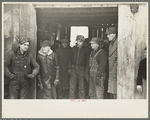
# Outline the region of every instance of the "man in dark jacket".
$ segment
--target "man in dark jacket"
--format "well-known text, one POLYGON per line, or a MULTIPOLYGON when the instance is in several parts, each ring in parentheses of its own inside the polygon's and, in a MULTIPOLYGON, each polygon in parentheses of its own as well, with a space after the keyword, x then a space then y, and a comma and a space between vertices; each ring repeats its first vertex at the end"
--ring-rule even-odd
POLYGON ((75 99, 75 92, 77 83, 78 81, 78 91, 79 97, 80 99, 84 99, 85 97, 85 85, 84 80, 85 76, 86 68, 88 64, 88 57, 89 59, 88 52, 88 48, 83 45, 85 40, 84 36, 80 35, 79 34, 76 38, 77 42, 77 46, 73 47, 72 50, 72 55, 71 59, 72 67, 71 72, 70 85, 69 98, 71 99, 75 99))
POLYGON ((69 47, 69 42, 71 42, 67 39, 62 39, 60 40, 61 44, 60 48, 57 49, 56 52, 58 59, 58 63, 60 67, 59 78, 60 84, 57 85, 58 100, 59 99, 68 99, 69 91, 70 87, 69 82, 70 74, 69 76, 68 72, 71 68, 71 55, 72 53, 70 45, 69 47))
POLYGON ((51 98, 56 99, 57 97, 56 90, 55 86, 59 83, 59 69, 57 57, 57 54, 53 52, 50 48, 51 46, 51 42, 47 40, 45 40, 42 44, 42 46, 38 53, 37 60, 38 64, 39 62, 40 67, 40 71, 37 77, 39 82, 39 87, 40 85, 41 90, 43 90, 43 97, 41 98, 46 99, 53 99, 51 98))
POLYGON ((9 87, 9 99, 29 99, 29 95, 30 81, 31 80, 38 74, 39 70, 39 66, 35 60, 32 54, 28 51, 29 45, 29 40, 27 38, 23 37, 19 42, 19 47, 16 52, 11 52, 8 58, 5 59, 4 64, 4 73, 7 78, 8 76, 10 80, 9 87), (32 68, 33 66, 33 70, 32 68))
POLYGON ((90 41, 92 49, 93 49, 90 55, 89 62, 89 76, 90 74, 89 81, 89 95, 91 99, 104 99, 104 85, 106 77, 107 58, 107 53, 102 48, 104 44, 103 40, 102 40, 99 38, 92 38, 92 40, 90 41))
POLYGON ((147 93, 147 86, 146 71, 146 60, 147 54, 146 47, 143 54, 145 55, 143 55, 144 59, 142 59, 139 65, 139 67, 137 79, 137 89, 141 89, 142 91, 143 98, 146 99, 147 93))

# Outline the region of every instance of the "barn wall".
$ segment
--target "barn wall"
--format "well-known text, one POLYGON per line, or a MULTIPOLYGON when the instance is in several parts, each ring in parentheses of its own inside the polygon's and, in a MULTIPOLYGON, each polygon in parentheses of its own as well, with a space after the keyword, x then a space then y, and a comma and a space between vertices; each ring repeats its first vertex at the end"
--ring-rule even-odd
MULTIPOLYGON (((5 20, 4 25, 7 27, 4 27, 4 47, 8 53, 13 50, 14 52, 17 49, 18 45, 18 41, 21 37, 25 37, 29 38, 30 42, 30 47, 29 51, 33 54, 34 57, 36 57, 36 50, 37 44, 36 31, 36 13, 33 5, 31 4, 23 4, 25 5, 19 4, 16 4, 12 5, 5 5, 4 7, 4 11, 5 15, 9 12, 11 13, 7 15, 9 15, 11 19, 9 19, 5 20), (7 29, 8 28, 10 29, 7 29)), ((36 80, 32 80, 34 81, 31 81, 31 89, 32 93, 31 94, 31 98, 35 98, 35 84, 36 80)), ((5 58, 6 58, 8 54, 5 53, 5 58)))
POLYGON ((118 83, 117 94, 118 99, 134 99, 136 85, 137 73, 138 64, 141 59, 142 59, 141 54, 146 45, 147 39, 147 22, 147 5, 139 5, 139 11, 133 15, 130 10, 130 5, 119 5, 118 8, 118 18, 118 43, 118 60, 117 79, 118 83))

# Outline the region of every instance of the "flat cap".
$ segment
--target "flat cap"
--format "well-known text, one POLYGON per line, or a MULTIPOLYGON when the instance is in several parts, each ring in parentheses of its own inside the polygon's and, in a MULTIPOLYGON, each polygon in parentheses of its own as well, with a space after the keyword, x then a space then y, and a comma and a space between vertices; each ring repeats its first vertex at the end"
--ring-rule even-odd
POLYGON ((19 44, 22 44, 26 42, 29 42, 29 39, 25 38, 27 37, 23 37, 19 40, 19 44))
POLYGON ((85 41, 85 39, 83 35, 77 35, 76 40, 85 41))
POLYGON ((110 27, 107 31, 106 29, 106 34, 110 34, 115 33, 117 32, 115 27, 110 27))
POLYGON ((63 43, 69 43, 70 41, 68 39, 64 38, 65 39, 61 39, 60 42, 63 43))
POLYGON ((104 44, 104 41, 100 38, 98 38, 94 37, 94 39, 93 37, 89 43, 95 43, 101 45, 99 44, 104 44))
POLYGON ((51 47, 52 45, 50 41, 48 40, 44 40, 41 46, 43 47, 47 47, 47 46, 51 47))

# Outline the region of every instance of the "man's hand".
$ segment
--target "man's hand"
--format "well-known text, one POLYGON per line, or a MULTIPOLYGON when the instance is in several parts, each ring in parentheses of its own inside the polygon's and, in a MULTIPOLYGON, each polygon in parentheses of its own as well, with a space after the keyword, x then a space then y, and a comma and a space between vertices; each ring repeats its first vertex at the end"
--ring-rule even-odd
POLYGON ((69 69, 68 72, 69 75, 71 75, 71 69, 69 69))
POLYGON ((140 92, 142 92, 142 86, 141 85, 137 85, 137 90, 140 92))
POLYGON ((9 79, 12 79, 16 76, 14 74, 10 74, 9 77, 9 79))
POLYGON ((55 80, 54 83, 56 87, 59 82, 59 80, 55 80))
POLYGON ((26 74, 25 76, 26 78, 33 79, 35 76, 32 74, 26 74))
POLYGON ((40 89, 43 90, 43 85, 41 84, 39 84, 40 89))

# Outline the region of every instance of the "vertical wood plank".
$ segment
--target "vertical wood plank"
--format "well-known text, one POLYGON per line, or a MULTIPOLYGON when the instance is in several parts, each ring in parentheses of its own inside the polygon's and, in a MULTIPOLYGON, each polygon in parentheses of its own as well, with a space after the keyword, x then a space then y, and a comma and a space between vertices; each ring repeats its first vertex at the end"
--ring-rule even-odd
POLYGON ((135 18, 133 15, 130 10, 130 5, 119 5, 119 12, 118 17, 119 15, 118 32, 118 61, 117 78, 118 86, 117 95, 118 93, 117 97, 118 99, 122 98, 123 99, 128 99, 133 98, 133 90, 134 86, 131 86, 134 81, 134 75, 135 77, 134 68, 135 64, 134 59, 135 49, 134 45, 135 47, 135 18))
MULTIPOLYGON (((137 78, 139 66, 140 61, 142 60, 144 56, 143 55, 144 48, 147 46, 147 38, 148 32, 147 34, 147 29, 146 29, 148 25, 147 24, 148 17, 147 15, 148 13, 146 12, 148 12, 146 8, 148 7, 145 5, 140 5, 139 8, 140 11, 136 14, 139 16, 143 16, 142 17, 138 17, 136 24, 138 26, 140 26, 139 30, 136 31, 136 34, 137 38, 135 44, 135 53, 136 51, 135 60, 135 65, 136 63, 135 70, 135 86, 137 83, 137 78)), ((136 86, 135 87, 136 89, 136 86)))
POLYGON ((117 94, 118 99, 134 99, 134 96, 135 82, 137 74, 137 70, 136 68, 138 59, 140 55, 138 51, 141 51, 145 45, 146 42, 145 42, 147 34, 146 29, 147 26, 146 21, 147 20, 146 15, 147 15, 146 11, 147 9, 145 5, 139 5, 139 9, 138 13, 132 14, 130 10, 130 5, 119 5, 118 14, 119 18, 118 27, 118 66, 117 73, 118 89, 117 94))
POLYGON ((20 38, 20 31, 19 33, 20 29, 20 26, 19 28, 20 24, 20 9, 19 5, 15 4, 17 5, 13 5, 13 10, 12 17, 13 19, 12 24, 13 26, 12 31, 13 35, 12 44, 13 42, 12 49, 14 51, 16 51, 18 47, 18 42, 20 38))
MULTIPOLYGON (((12 11, 13 5, 4 5, 4 10, 3 19, 4 17, 3 21, 4 25, 3 23, 3 30, 1 31, 4 31, 4 59, 8 59, 6 58, 9 57, 9 54, 12 49, 12 41, 13 37, 12 32, 12 11)), ((4 75, 4 85, 8 85, 9 84, 9 80, 7 76, 6 78, 4 75)), ((4 86, 4 91, 6 94, 9 90, 7 89, 9 88, 4 86)))
POLYGON ((60 40, 60 37, 61 25, 57 25, 57 36, 56 40, 60 40))

